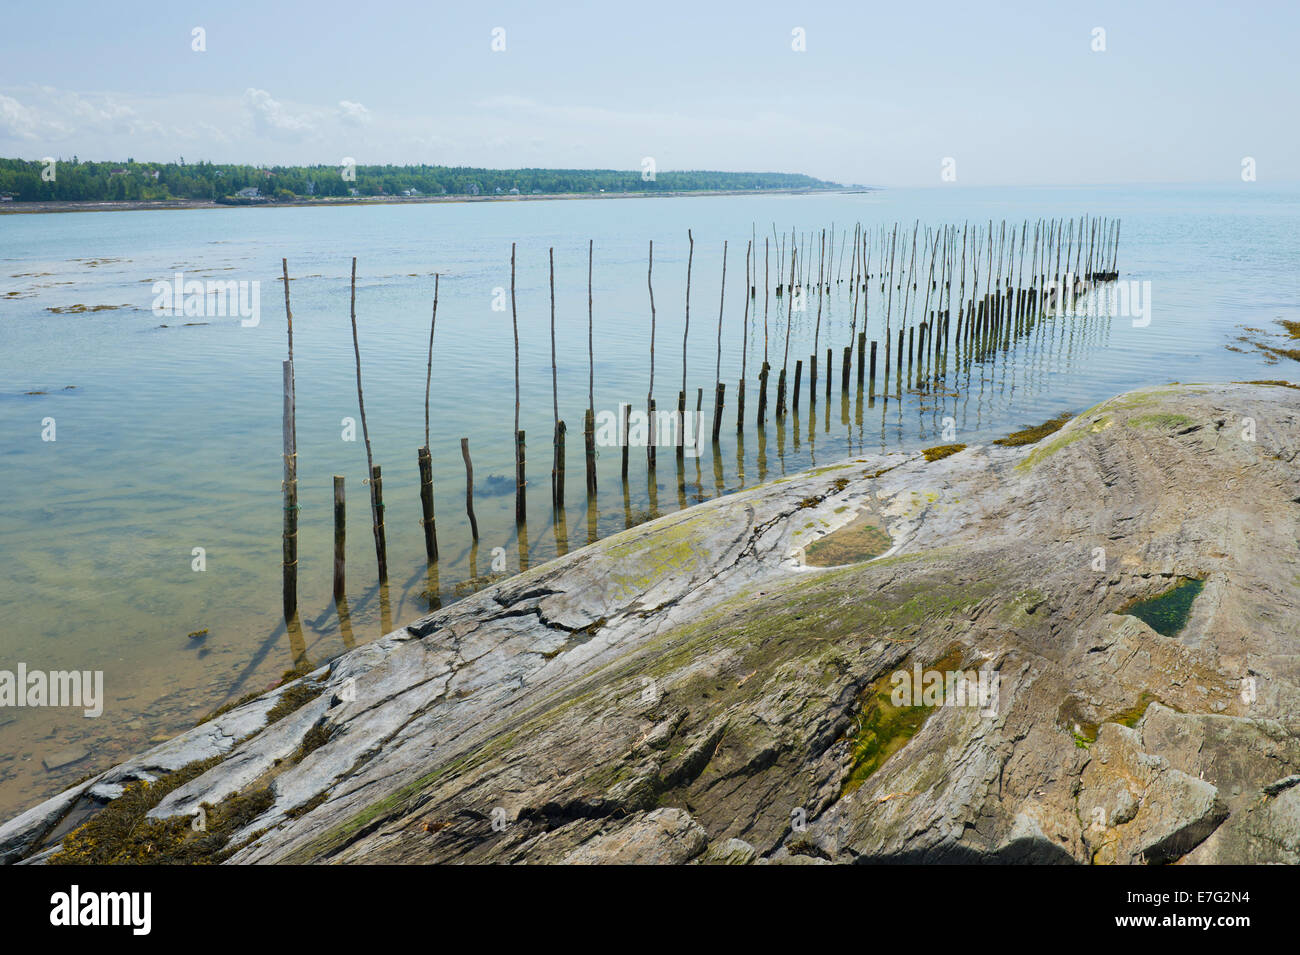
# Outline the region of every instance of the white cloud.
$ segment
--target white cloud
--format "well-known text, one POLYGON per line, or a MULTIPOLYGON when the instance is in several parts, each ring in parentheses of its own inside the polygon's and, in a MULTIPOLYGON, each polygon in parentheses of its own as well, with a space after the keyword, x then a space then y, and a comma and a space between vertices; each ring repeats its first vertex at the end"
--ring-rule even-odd
POLYGON ((362 103, 345 100, 340 100, 338 104, 339 114, 343 122, 359 125, 368 124, 372 118, 370 112, 362 103))
POLYGON ((244 92, 244 103, 252 115, 254 124, 259 132, 299 136, 314 131, 315 125, 305 114, 292 114, 265 90, 249 88, 244 92))
POLYGON ((37 132, 40 122, 35 112, 12 97, 0 95, 0 136, 7 136, 27 140, 35 140, 39 138, 37 132))

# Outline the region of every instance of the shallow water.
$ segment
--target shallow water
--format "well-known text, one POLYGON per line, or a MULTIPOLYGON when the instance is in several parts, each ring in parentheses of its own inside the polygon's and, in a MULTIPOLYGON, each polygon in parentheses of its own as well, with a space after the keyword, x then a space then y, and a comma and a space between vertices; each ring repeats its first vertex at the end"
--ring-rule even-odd
MULTIPOLYGON (((868 194, 130 212, 0 217, 0 639, 0 668, 104 670, 105 715, 94 720, 68 709, 0 709, 0 814, 18 809, 194 720, 223 701, 265 686, 302 658, 320 662, 429 609, 428 590, 444 603, 477 589, 503 565, 510 574, 654 514, 855 453, 986 441, 1143 383, 1296 377, 1295 368, 1236 340, 1247 326, 1275 335, 1277 319, 1299 319, 1300 190, 1243 183, 1234 186, 882 191, 868 194), (1152 323, 1138 329, 1126 318, 1044 322, 1026 342, 949 380, 942 391, 870 403, 821 398, 810 416, 806 386, 800 414, 756 432, 757 374, 763 351, 762 283, 748 323, 746 434, 738 444, 734 416, 741 352, 745 244, 752 232, 836 230, 920 220, 922 226, 1079 215, 1121 216, 1120 277, 1151 281, 1152 323), (633 448, 630 492, 624 503, 617 448, 602 448, 595 515, 585 505, 581 417, 587 401, 587 239, 594 240, 595 409, 613 411, 621 400, 643 408, 648 385, 647 241, 655 240, 656 403, 671 409, 681 384, 688 227, 695 237, 687 372, 691 407, 703 387, 705 420, 711 418, 723 240, 730 242, 720 371, 728 393, 719 453, 687 458, 680 491, 672 448, 660 448, 655 496, 647 486, 644 452, 633 448), (299 630, 287 635, 280 615, 281 367, 286 347, 280 257, 288 257, 294 324, 300 517, 299 630), (378 589, 366 498, 363 442, 342 440, 343 418, 358 416, 347 287, 351 256, 358 256, 357 313, 370 440, 384 476, 390 588, 378 589), (261 324, 245 328, 237 317, 156 317, 152 284, 179 271, 191 278, 260 282, 261 324), (516 242, 523 428, 528 435, 529 521, 524 542, 514 530, 511 447, 515 367, 509 311, 493 310, 494 289, 509 288, 510 242, 516 242), (430 432, 441 559, 430 581, 420 530, 416 449, 423 443, 425 366, 435 271, 441 273, 430 432), (547 248, 555 247, 559 407, 568 424, 568 506, 558 532, 549 505, 552 414, 547 248), (348 480, 348 618, 342 627, 332 600, 332 474, 348 480), (459 438, 471 438, 481 541, 471 546, 459 438), (81 746, 88 756, 52 773, 40 765, 46 754, 81 746), (57 441, 41 441, 44 418, 56 420, 57 441), (191 570, 193 548, 205 548, 206 571, 191 570), (941 435, 943 417, 956 419, 956 438, 941 435), (126 308, 55 313, 74 305, 126 308)), ((823 304, 820 356, 847 343, 847 283, 823 304)), ((773 400, 785 342, 783 302, 771 299, 768 336, 773 400)), ((788 366, 811 353, 815 303, 794 317, 788 366)), ((867 331, 876 338, 880 313, 873 289, 867 331)))

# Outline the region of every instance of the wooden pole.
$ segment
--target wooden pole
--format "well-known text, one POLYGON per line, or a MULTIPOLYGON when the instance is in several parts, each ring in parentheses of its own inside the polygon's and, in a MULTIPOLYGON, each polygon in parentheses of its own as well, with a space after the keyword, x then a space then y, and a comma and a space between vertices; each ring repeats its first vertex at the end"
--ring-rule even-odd
POLYGON ((472 539, 476 542, 479 538, 476 518, 473 503, 473 469, 469 447, 469 440, 466 436, 460 441, 462 454, 466 470, 466 508, 471 527, 472 539))
POLYGON ((725 286, 727 262, 727 243, 724 239, 724 253, 722 271, 717 339, 717 355, 715 373, 715 407, 711 434, 713 444, 718 442, 722 417, 725 388, 720 379, 722 332, 723 317, 725 301, 725 286))
MULTIPOLYGON (((813 351, 809 361, 810 406, 815 408, 816 400, 817 376, 817 363, 816 359, 818 350, 824 290, 824 285, 827 277, 824 273, 826 250, 826 230, 822 229, 819 256, 818 287, 818 306, 815 329, 813 351)), ((832 228, 832 242, 833 240, 833 226, 832 228)))
POLYGON ((427 560, 435 563, 439 558, 434 513, 431 455, 428 446, 419 449, 417 457, 420 480, 420 496, 423 516, 421 522, 424 533, 427 560))
POLYGON ((685 405, 687 389, 687 349, 689 330, 689 306, 693 259, 693 234, 688 228, 688 264, 685 306, 685 317, 683 337, 683 370, 682 387, 679 399, 679 408, 677 446, 677 457, 680 463, 684 456, 685 424, 685 405))
POLYGON ((553 246, 549 251, 551 340, 554 420, 552 486, 552 499, 553 507, 558 509, 563 507, 564 497, 565 456, 565 424, 558 416, 558 387, 555 324, 554 258, 553 246))
POLYGON ((346 516, 344 476, 333 475, 334 527, 333 595, 336 602, 345 598, 345 568, 346 516))
POLYGON ((794 300, 794 287, 796 275, 796 261, 797 253, 792 234, 790 277, 790 293, 787 300, 787 323, 783 354, 783 363, 779 377, 777 405, 777 417, 784 416, 786 412, 787 378, 789 345, 789 341, 792 325, 792 312, 794 300))
POLYGON ((283 607, 286 621, 293 620, 297 609, 297 518, 296 445, 294 375, 292 360, 284 360, 283 366, 284 405, 283 418, 284 512, 283 549, 283 607))
POLYGON ((374 532, 376 541, 377 555, 381 558, 380 577, 380 584, 385 586, 388 580, 386 558, 386 534, 382 493, 382 482, 381 469, 380 465, 373 465, 371 472, 371 486, 375 519, 374 532))
POLYGON ((283 510, 282 601, 286 623, 294 619, 297 609, 297 519, 298 513, 296 467, 296 403, 293 362, 293 339, 287 259, 282 258, 282 271, 288 340, 288 357, 283 364, 283 491, 284 499, 283 510))
POLYGON ((656 447, 657 427, 655 419, 655 405, 653 396, 656 319, 652 281, 653 253, 653 239, 649 243, 647 281, 649 293, 651 316, 650 360, 650 373, 647 400, 648 425, 647 452, 647 462, 650 469, 654 469, 656 462, 656 447))
POLYGON ((388 578, 386 556, 386 546, 382 508, 382 488, 379 482, 379 468, 374 464, 365 411, 361 374, 361 364, 357 329, 355 301, 356 297, 356 258, 352 257, 351 270, 351 288, 350 315, 356 365, 358 400, 370 480, 370 495, 372 518, 372 529, 375 542, 379 583, 386 583, 388 578))
POLYGON ((595 496, 597 489, 595 435, 594 390, 594 330, 592 282, 592 269, 594 254, 594 240, 589 240, 588 300, 589 310, 589 404, 584 420, 584 441, 586 464, 586 480, 588 497, 595 496))
POLYGON ((621 440, 621 479, 626 490, 629 468, 629 448, 628 435, 630 412, 630 404, 622 403, 621 408, 622 435, 621 440))
POLYGON ((514 347, 515 404, 514 415, 515 460, 516 466, 516 503, 515 514, 517 526, 526 524, 526 475, 523 442, 523 431, 519 429, 520 417, 519 341, 517 315, 516 284, 516 245, 512 241, 511 254, 511 304, 514 347))
POLYGON ((427 561, 432 562, 438 561, 438 550, 434 510, 430 442, 430 400, 432 359, 439 288, 439 275, 435 273, 435 290, 428 353, 426 380, 425 423, 425 442, 423 447, 419 449, 417 456, 420 478, 420 494, 422 509, 422 524, 425 540, 427 561))
MULTIPOLYGON (((744 405, 745 393, 745 381, 747 370, 747 337, 749 306, 752 295, 745 297, 744 310, 742 321, 742 373, 738 384, 737 403, 737 431, 743 434, 744 405)), ((746 258, 746 272, 745 285, 752 289, 751 278, 751 257, 753 249, 753 240, 747 245, 746 258)))

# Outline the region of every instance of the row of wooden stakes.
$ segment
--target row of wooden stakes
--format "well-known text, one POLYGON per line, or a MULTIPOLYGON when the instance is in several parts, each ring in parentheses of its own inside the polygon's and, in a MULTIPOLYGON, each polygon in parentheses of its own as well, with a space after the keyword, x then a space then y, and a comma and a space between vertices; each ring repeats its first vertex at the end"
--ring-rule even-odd
MULTIPOLYGON (((808 359, 809 401, 815 406, 819 382, 818 360, 824 299, 843 290, 845 253, 849 248, 849 337, 840 355, 840 389, 847 396, 854 371, 853 351, 856 346, 856 385, 873 402, 877 394, 878 349, 883 340, 883 398, 888 401, 891 373, 897 398, 903 393, 904 355, 908 390, 926 391, 945 382, 952 347, 958 364, 979 361, 992 350, 1008 348, 1062 301, 1116 279, 1120 220, 1084 218, 1034 222, 1028 274, 1025 259, 1031 225, 946 226, 921 232, 917 221, 909 242, 903 227, 842 231, 837 269, 834 225, 816 235, 772 235, 763 241, 763 358, 758 376, 757 427, 767 424, 770 373, 770 265, 774 249, 780 270, 789 256, 789 272, 778 278, 774 295, 786 308, 784 348, 774 401, 776 418, 799 410, 804 376, 804 360, 795 362, 792 387, 786 386, 793 313, 811 311, 810 296, 817 295, 813 349, 808 359), (879 338, 867 339, 873 286, 884 301, 877 305, 879 338), (817 268, 813 273, 810 239, 817 241, 817 268), (921 283, 926 293, 917 318, 921 283)), ((298 513, 292 317, 287 260, 282 260, 289 356, 284 362, 283 595, 285 619, 291 620, 297 612, 298 513)), ((374 462, 366 417, 356 316, 356 258, 352 259, 350 311, 359 408, 367 460, 368 489, 379 581, 386 584, 388 573, 381 467, 374 462)), ((427 559, 431 565, 440 559, 434 514, 429 405, 440 277, 436 273, 426 375, 425 442, 417 451, 423 529, 427 559)), ((510 290, 515 382, 514 452, 516 524, 526 525, 526 435, 520 427, 519 328, 516 289, 516 246, 511 243, 510 290)), ((559 412, 555 327, 554 251, 549 252, 553 414, 552 504, 557 511, 565 506, 566 425, 559 412)), ((587 497, 597 492, 594 374, 593 241, 588 244, 588 400, 583 429, 587 497)), ((757 322, 757 238, 752 236, 746 250, 741 366, 736 395, 736 431, 744 432, 751 301, 757 322)), ((682 349, 682 385, 676 400, 676 453, 679 469, 686 450, 687 372, 694 237, 688 229, 686 297, 682 349)), ((726 384, 720 379, 728 245, 724 240, 717 332, 717 354, 711 438, 717 452, 726 401, 726 384)), ((334 599, 345 595, 345 478, 334 475, 334 599)), ((650 315, 649 386, 646 399, 647 420, 657 421, 654 387, 657 312, 654 297, 654 241, 648 247, 647 281, 650 315)), ((480 538, 474 507, 474 470, 467 436, 459 440, 466 473, 466 510, 474 542, 480 538)), ((628 404, 622 404, 621 477, 626 489, 629 471, 628 404)), ((825 396, 832 395, 834 347, 825 349, 825 396)), ((651 482, 656 465, 656 441, 645 446, 651 482)), ((699 421, 704 389, 698 388, 695 412, 699 421)))

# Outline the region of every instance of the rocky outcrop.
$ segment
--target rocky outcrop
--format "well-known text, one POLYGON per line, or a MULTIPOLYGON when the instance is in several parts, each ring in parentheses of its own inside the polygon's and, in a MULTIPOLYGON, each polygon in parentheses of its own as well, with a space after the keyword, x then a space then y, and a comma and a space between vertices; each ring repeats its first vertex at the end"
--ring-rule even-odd
POLYGON ((230 795, 269 786, 268 807, 230 836, 231 862, 629 862, 713 864, 863 862, 1300 862, 1300 665, 1297 661, 1300 393, 1275 385, 1203 385, 1141 390, 1100 404, 1030 448, 972 447, 930 462, 921 453, 867 456, 790 477, 633 528, 434 613, 302 679, 320 694, 268 725, 273 698, 260 698, 87 782, 0 827, 0 850, 8 861, 46 859, 69 828, 129 782, 213 756, 224 757, 155 805, 154 818, 183 818, 230 795), (1164 636, 1127 611, 1186 579, 1204 581, 1181 630, 1164 636), (813 542, 845 564, 815 567, 802 556, 813 542))

